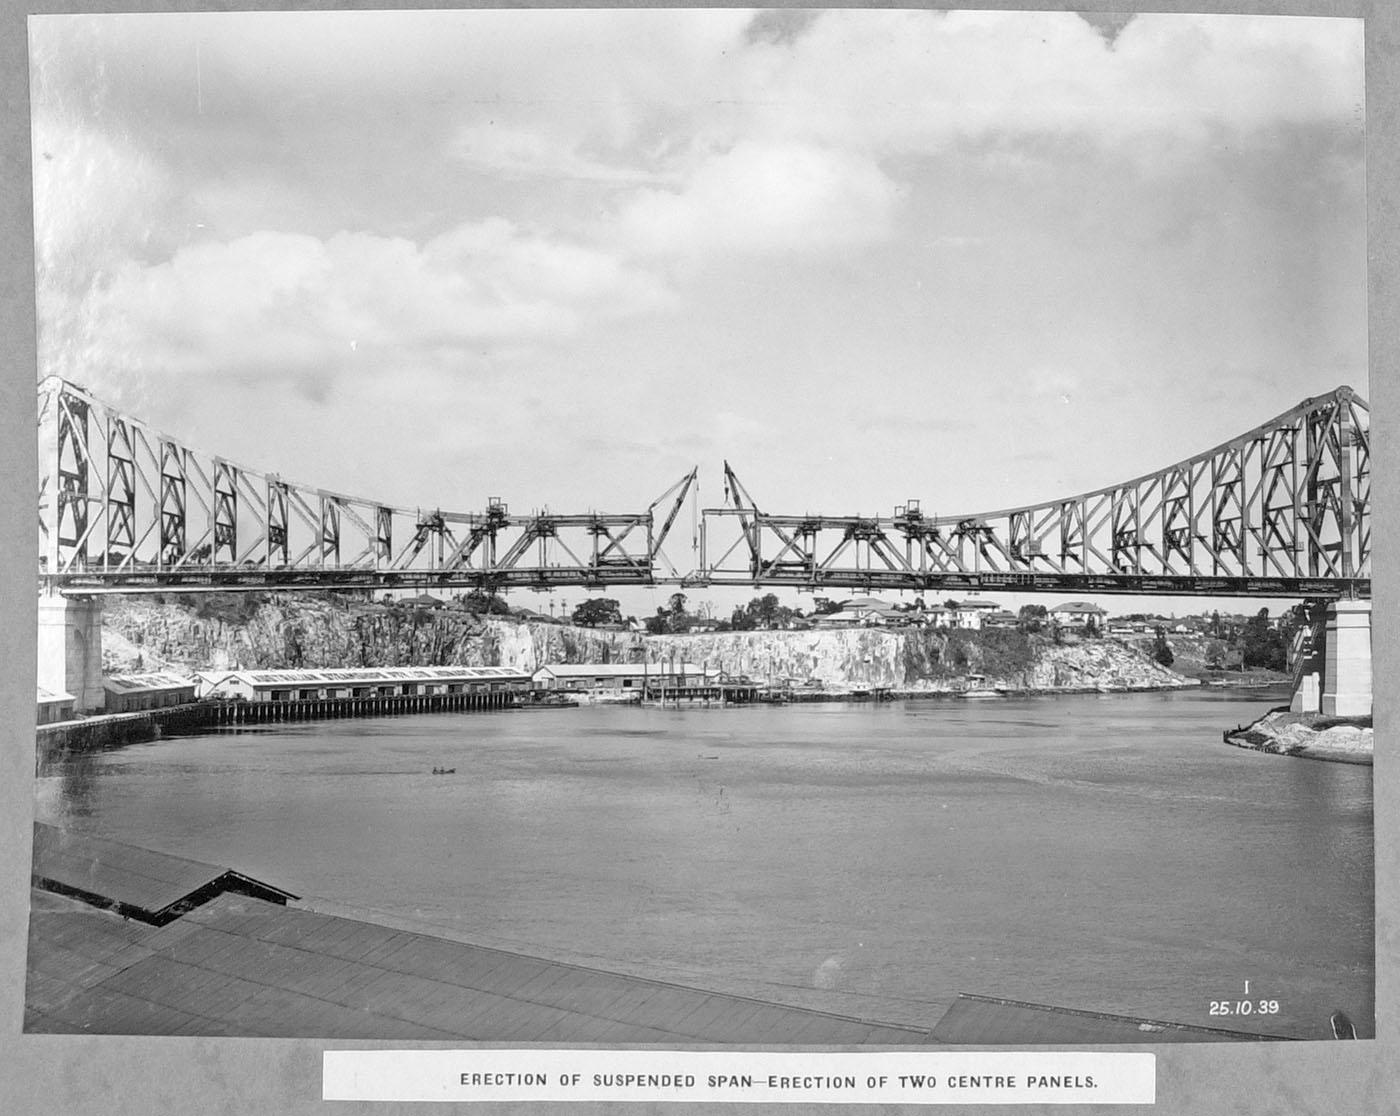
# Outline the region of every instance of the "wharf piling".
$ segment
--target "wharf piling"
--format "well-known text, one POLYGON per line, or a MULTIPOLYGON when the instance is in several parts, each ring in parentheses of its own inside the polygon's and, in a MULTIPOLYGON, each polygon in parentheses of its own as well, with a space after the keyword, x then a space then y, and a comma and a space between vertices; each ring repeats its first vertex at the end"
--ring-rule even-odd
POLYGON ((200 732, 209 728, 418 713, 498 710, 515 707, 520 694, 506 690, 491 692, 377 696, 269 701, 205 700, 165 708, 118 714, 105 714, 36 727, 37 755, 41 768, 46 757, 63 753, 96 751, 159 738, 168 733, 200 732))
POLYGON ((712 705, 746 704, 760 700, 760 687, 752 683, 733 681, 711 681, 697 680, 683 685, 647 684, 644 691, 644 699, 648 704, 671 705, 693 704, 712 705))
POLYGON ((98 715, 82 719, 37 726, 36 735, 39 759, 50 753, 94 751, 157 738, 168 732, 192 732, 202 730, 211 724, 209 703, 196 702, 167 708, 123 713, 98 715))
POLYGON ((240 725, 328 719, 343 717, 367 717, 411 713, 493 710, 512 707, 516 702, 517 695, 507 690, 487 693, 458 693, 422 695, 397 695, 251 702, 227 701, 208 703, 214 711, 210 723, 220 725, 240 725))

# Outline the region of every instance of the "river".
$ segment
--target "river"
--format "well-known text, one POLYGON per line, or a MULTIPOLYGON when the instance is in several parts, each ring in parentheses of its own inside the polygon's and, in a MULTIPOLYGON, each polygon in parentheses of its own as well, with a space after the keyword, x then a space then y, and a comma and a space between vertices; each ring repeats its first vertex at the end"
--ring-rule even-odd
POLYGON ((1252 720, 1284 695, 1222 691, 690 709, 614 707, 428 715, 262 727, 165 739, 56 761, 38 778, 38 820, 233 868, 298 893, 309 905, 557 959, 880 1020, 932 1026, 960 991, 1194 1024, 1326 1038, 1330 1011, 1345 1009, 1364 1037, 1374 1034, 1372 768, 1271 756, 1221 744, 1221 730, 1252 720), (1212 1015, 1212 1002, 1263 1004, 1248 1020, 1212 1015))

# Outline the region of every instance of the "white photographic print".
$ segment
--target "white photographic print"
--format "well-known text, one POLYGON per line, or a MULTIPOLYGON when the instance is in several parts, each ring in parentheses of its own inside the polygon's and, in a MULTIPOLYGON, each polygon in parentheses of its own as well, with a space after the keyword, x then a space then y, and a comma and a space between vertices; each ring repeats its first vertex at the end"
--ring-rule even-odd
POLYGON ((29 23, 38 363, 37 748, 24 1033, 918 1050, 1376 1038, 1365 40, 1362 19, 1297 16, 783 8, 37 14, 29 23))

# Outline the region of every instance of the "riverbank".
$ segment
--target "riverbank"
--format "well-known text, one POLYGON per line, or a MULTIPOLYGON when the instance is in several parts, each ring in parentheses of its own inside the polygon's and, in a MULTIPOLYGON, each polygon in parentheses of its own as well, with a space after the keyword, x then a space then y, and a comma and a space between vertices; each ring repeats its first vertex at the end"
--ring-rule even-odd
MULTIPOLYGON (((908 700, 916 701, 969 700, 963 687, 945 686, 936 688, 924 687, 916 688, 878 687, 871 689, 812 689, 808 688, 762 692, 757 700, 761 703, 804 703, 885 701, 908 700)), ((1143 685, 1111 684, 1070 686, 1036 686, 1005 684, 979 689, 974 697, 979 700, 986 699, 1052 696, 1133 694, 1199 688, 1202 684, 1192 679, 1183 679, 1178 682, 1143 685)))
POLYGON ((139 712, 95 714, 77 719, 38 726, 36 734, 36 765, 41 775, 50 760, 71 753, 103 750, 158 739, 168 732, 190 734, 224 728, 337 719, 385 717, 409 714, 493 711, 519 707, 514 695, 504 692, 478 694, 461 693, 267 701, 200 700, 181 705, 139 712))
POLYGON ((882 691, 902 695, 951 693, 966 688, 970 676, 980 676, 979 686, 1023 693, 1129 692, 1196 686, 1200 681, 1165 667, 1128 641, 996 629, 980 631, 856 627, 828 630, 767 630, 656 635, 472 614, 456 608, 423 609, 328 594, 237 598, 213 594, 207 597, 125 598, 110 602, 103 615, 104 671, 319 668, 341 666, 500 666, 529 673, 552 663, 683 662, 769 687, 820 691, 835 700, 849 693, 882 691))
POLYGON ((1372 765, 1374 752, 1372 717, 1325 717, 1319 714, 1294 713, 1284 706, 1270 711, 1253 723, 1224 733, 1224 742, 1235 746, 1274 754, 1345 763, 1372 765))

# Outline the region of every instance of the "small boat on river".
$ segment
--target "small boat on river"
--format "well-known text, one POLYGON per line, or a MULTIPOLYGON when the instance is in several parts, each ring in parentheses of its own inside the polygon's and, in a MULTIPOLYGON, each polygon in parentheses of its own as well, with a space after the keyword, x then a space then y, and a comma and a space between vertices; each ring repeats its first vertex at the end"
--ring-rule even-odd
POLYGON ((578 691, 577 695, 585 704, 640 704, 642 700, 642 693, 641 689, 635 690, 593 689, 595 690, 578 691))
POLYGON ((970 699, 999 698, 1004 696, 1003 692, 987 685, 985 676, 978 674, 968 675, 963 688, 954 692, 955 696, 970 699))
POLYGON ((578 700, 563 693, 551 692, 533 694, 517 704, 516 708, 522 710, 577 707, 581 704, 578 700))

